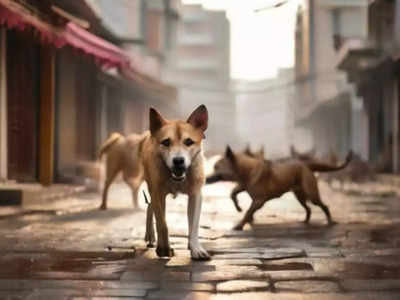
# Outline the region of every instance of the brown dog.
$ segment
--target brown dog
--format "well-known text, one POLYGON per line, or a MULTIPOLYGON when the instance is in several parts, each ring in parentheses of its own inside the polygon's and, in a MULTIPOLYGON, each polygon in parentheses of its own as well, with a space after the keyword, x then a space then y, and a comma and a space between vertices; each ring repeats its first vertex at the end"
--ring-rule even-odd
POLYGON ((107 209, 107 203, 108 189, 118 174, 122 171, 124 181, 131 187, 133 203, 134 208, 138 208, 138 191, 144 179, 143 167, 140 161, 139 152, 139 146, 145 135, 132 134, 126 137, 125 137, 118 133, 112 133, 100 149, 100 158, 105 154, 107 154, 106 161, 106 172, 105 181, 100 209, 107 209))
POLYGON ((258 152, 253 152, 250 147, 250 145, 247 145, 243 153, 251 157, 257 158, 259 159, 263 159, 265 158, 265 154, 264 147, 263 145, 258 152))
POLYGON ((240 187, 248 192, 253 201, 241 222, 235 226, 235 230, 241 230, 246 223, 251 223, 255 212, 263 206, 266 201, 279 197, 286 192, 292 191, 300 203, 306 211, 306 217, 304 222, 308 223, 312 212, 305 202, 308 200, 322 209, 325 214, 329 224, 333 223, 328 207, 321 201, 318 188, 317 181, 313 172, 326 172, 333 171, 345 168, 351 159, 352 153, 350 152, 345 161, 341 166, 332 166, 315 162, 304 162, 297 160, 282 162, 276 162, 265 160, 256 159, 240 153, 234 154, 228 145, 224 158, 216 163, 214 176, 217 176, 219 180, 232 181, 238 182, 240 187))
MULTIPOLYGON (((237 211, 241 213, 242 209, 239 205, 238 200, 238 195, 246 190, 239 184, 232 189, 231 194, 230 196, 234 204, 237 211)), ((249 156, 250 157, 262 160, 266 159, 265 158, 265 154, 263 145, 261 148, 258 152, 253 152, 248 144, 243 152, 244 154, 249 156)), ((207 183, 212 183, 212 182, 209 177, 206 180, 207 183)))
POLYGON ((202 198, 201 191, 204 181, 202 142, 204 138, 204 133, 208 125, 208 113, 205 106, 201 105, 191 114, 187 121, 172 121, 164 119, 155 109, 150 109, 150 131, 140 145, 140 155, 144 168, 144 178, 147 182, 151 199, 151 204, 148 209, 145 240, 150 244, 154 241, 153 212, 155 216, 158 240, 156 252, 158 256, 173 256, 174 252, 169 243, 168 230, 165 217, 166 211, 166 196, 170 193, 174 194, 181 193, 187 194, 189 198, 188 203, 189 247, 192 258, 204 260, 210 258, 209 254, 200 244, 198 240, 198 232, 202 198))

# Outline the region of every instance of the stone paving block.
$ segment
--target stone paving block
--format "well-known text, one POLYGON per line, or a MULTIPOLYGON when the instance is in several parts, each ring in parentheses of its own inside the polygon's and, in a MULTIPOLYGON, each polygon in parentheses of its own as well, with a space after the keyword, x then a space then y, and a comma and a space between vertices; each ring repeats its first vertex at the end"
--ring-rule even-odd
POLYGON ((326 281, 313 281, 309 280, 305 281, 301 280, 302 281, 282 281, 274 283, 275 292, 282 292, 305 293, 336 293, 340 292, 339 286, 336 282, 326 281))
POLYGON ((265 251, 264 252, 261 258, 267 260, 284 259, 290 258, 305 257, 306 255, 304 251, 304 250, 292 248, 283 248, 281 249, 277 249, 269 250, 269 249, 265 251))
POLYGON ((190 273, 188 272, 181 272, 167 271, 162 274, 162 280, 167 281, 189 281, 190 279, 190 273))
POLYGON ((231 268, 224 267, 211 272, 196 273, 192 274, 192 281, 196 282, 209 281, 220 281, 240 279, 261 279, 268 278, 268 275, 266 273, 259 270, 253 266, 231 266, 231 268))
POLYGON ((194 261, 189 257, 179 257, 175 256, 169 260, 165 266, 167 269, 171 269, 175 271, 194 271, 198 272, 211 271, 215 270, 215 267, 210 263, 214 260, 203 262, 198 262, 194 261))
POLYGON ((315 272, 312 270, 294 270, 290 271, 284 270, 286 271, 266 271, 267 274, 271 277, 273 281, 292 280, 320 279, 324 279, 328 278, 329 279, 334 276, 328 274, 315 272))
POLYGON ((188 292, 180 291, 175 291, 162 290, 158 291, 150 292, 146 299, 168 300, 209 300, 212 294, 204 292, 194 292, 186 291, 188 292))
POLYGON ((210 300, 267 300, 311 300, 378 300, 399 300, 400 293, 348 293, 344 294, 336 293, 319 293, 311 294, 313 293, 306 294, 284 293, 258 292, 251 292, 247 293, 229 293, 215 294, 211 296, 210 300))
POLYGON ((207 264, 217 266, 225 266, 223 265, 230 266, 254 266, 258 266, 263 265, 263 262, 259 259, 215 259, 217 260, 212 260, 208 262, 205 263, 207 264))
POLYGON ((313 248, 308 248, 306 251, 307 257, 314 258, 331 258, 344 257, 343 253, 338 249, 326 248, 318 247, 311 247, 313 248))
POLYGON ((384 279, 382 280, 376 279, 360 280, 352 279, 347 280, 342 280, 341 285, 345 291, 381 291, 400 290, 400 279, 384 279))
POLYGON ((143 289, 145 290, 156 289, 160 286, 158 282, 140 281, 131 281, 127 282, 115 281, 107 281, 85 280, 27 280, 0 280, 0 290, 8 289, 17 290, 49 289, 118 289, 143 289))
POLYGON ((146 290, 132 289, 106 289, 102 290, 99 290, 91 291, 89 295, 92 296, 99 297, 97 296, 106 297, 145 297, 147 292, 146 290))
POLYGON ((164 290, 175 290, 194 291, 198 291, 211 292, 215 291, 215 287, 213 284, 209 283, 189 282, 177 282, 169 281, 167 282, 162 282, 161 285, 161 289, 164 290))
POLYGON ((102 297, 98 296, 100 297, 69 297, 68 300, 128 300, 126 299, 135 300, 142 300, 145 298, 131 297, 107 297, 109 296, 102 297))
POLYGON ((311 263, 300 261, 290 261, 286 260, 272 261, 268 260, 267 262, 266 260, 262 266, 260 266, 260 269, 267 271, 286 271, 305 270, 312 271, 313 267, 311 263))
POLYGON ((284 249, 269 249, 262 252, 249 252, 231 253, 217 254, 212 257, 214 259, 264 259, 266 260, 283 259, 301 257, 307 256, 303 250, 299 249, 287 248, 288 249, 282 248, 284 249))
POLYGON ((216 288, 217 292, 242 292, 258 290, 266 290, 269 288, 269 284, 266 280, 262 281, 248 280, 230 280, 232 281, 228 281, 222 282, 217 284, 216 288))

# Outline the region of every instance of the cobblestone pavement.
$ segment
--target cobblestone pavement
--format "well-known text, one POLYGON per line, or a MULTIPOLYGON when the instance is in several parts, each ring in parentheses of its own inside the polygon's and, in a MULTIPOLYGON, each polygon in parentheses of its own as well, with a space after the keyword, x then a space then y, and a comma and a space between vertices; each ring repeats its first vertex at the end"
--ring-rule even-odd
MULTIPOLYGON (((289 193, 280 199, 269 202, 256 214, 255 225, 239 232, 229 230, 243 215, 236 212, 228 197, 232 184, 214 184, 204 188, 204 200, 200 233, 203 244, 213 255, 212 260, 205 262, 192 262, 187 249, 187 232, 186 199, 182 197, 167 200, 167 215, 172 245, 176 250, 176 256, 170 259, 160 259, 156 257, 154 249, 147 250, 143 241, 145 218, 145 211, 132 211, 130 193, 124 184, 114 185, 110 192, 108 211, 100 211, 96 209, 100 202, 99 195, 87 193, 76 197, 34 205, 18 210, 2 210, 0 217, 0 299, 197 299, 249 299, 400 299, 400 203, 395 193, 370 193, 366 192, 345 194, 331 190, 326 184, 320 183, 322 198, 329 206, 338 224, 330 227, 325 225, 325 219, 318 207, 312 207, 311 225, 303 225, 304 211, 289 193)), ((240 194, 241 206, 247 207, 250 202, 246 194, 240 194)), ((361 191, 373 191, 377 189, 366 186, 361 191)), ((146 205, 141 198, 142 209, 146 205)))

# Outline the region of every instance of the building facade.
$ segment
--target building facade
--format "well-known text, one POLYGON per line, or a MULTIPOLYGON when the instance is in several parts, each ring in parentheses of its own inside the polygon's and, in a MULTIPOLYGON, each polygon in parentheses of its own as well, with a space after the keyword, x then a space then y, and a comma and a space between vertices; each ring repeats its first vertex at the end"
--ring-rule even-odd
POLYGON ((235 135, 236 129, 236 112, 234 96, 230 90, 230 29, 229 22, 224 11, 217 11, 205 10, 201 5, 182 5, 180 10, 181 18, 177 25, 176 36, 166 53, 166 63, 163 69, 163 79, 169 83, 177 86, 180 111, 179 117, 187 117, 194 108, 201 104, 205 104, 208 108, 210 113, 210 121, 206 141, 206 152, 219 152, 224 150, 226 145, 236 141, 235 135))
POLYGON ((298 9, 295 38, 295 56, 296 94, 293 98, 293 114, 296 124, 304 128, 309 134, 316 149, 323 155, 332 151, 343 156, 350 148, 364 158, 368 158, 365 108, 355 91, 353 86, 347 82, 346 74, 342 71, 337 69, 337 62, 340 56, 340 47, 344 40, 353 37, 365 36, 367 32, 365 18, 368 5, 368 1, 330 1, 311 0, 302 2, 298 9))
MULTIPOLYGON (((176 106, 176 92, 174 88, 161 82, 159 74, 147 72, 145 66, 139 64, 141 55, 149 48, 146 42, 151 38, 143 36, 142 26, 149 17, 143 9, 143 1, 112 1, 117 10, 108 10, 106 15, 100 8, 101 1, 65 1, 61 0, 25 1, 0 0, 0 178, 20 182, 39 182, 46 185, 56 182, 81 182, 82 165, 96 161, 99 146, 112 131, 126 133, 142 131, 147 125, 146 109, 151 106, 173 110, 176 106), (133 55, 129 50, 131 44, 138 44, 143 48, 141 53, 133 55), (121 27, 114 28, 107 25, 120 14, 121 27), (131 15, 140 16, 139 21, 131 26, 125 22, 132 22, 131 15), (120 32, 120 28, 129 28, 129 32, 120 32)), ((160 28, 153 32, 167 39, 164 31, 160 28)), ((165 9, 161 11, 167 20, 172 14, 165 9)), ((169 1, 159 1, 164 4, 169 1)))

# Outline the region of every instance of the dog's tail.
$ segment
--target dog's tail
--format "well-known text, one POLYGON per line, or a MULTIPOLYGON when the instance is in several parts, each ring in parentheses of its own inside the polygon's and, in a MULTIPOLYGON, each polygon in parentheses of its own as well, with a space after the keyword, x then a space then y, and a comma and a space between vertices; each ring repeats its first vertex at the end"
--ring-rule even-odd
POLYGON ((122 135, 118 133, 115 132, 110 135, 110 136, 104 143, 100 148, 99 155, 99 159, 109 150, 112 145, 122 137, 122 135))
POLYGON ((352 159, 353 153, 351 150, 348 154, 344 163, 338 166, 335 166, 319 162, 314 161, 310 161, 305 163, 313 172, 331 172, 340 170, 346 168, 352 159))

